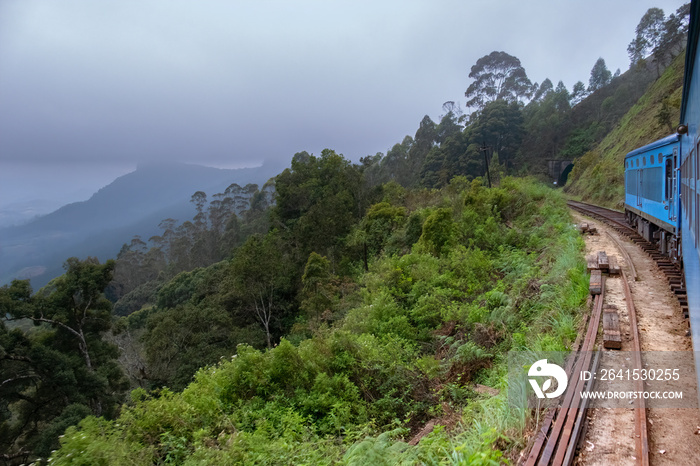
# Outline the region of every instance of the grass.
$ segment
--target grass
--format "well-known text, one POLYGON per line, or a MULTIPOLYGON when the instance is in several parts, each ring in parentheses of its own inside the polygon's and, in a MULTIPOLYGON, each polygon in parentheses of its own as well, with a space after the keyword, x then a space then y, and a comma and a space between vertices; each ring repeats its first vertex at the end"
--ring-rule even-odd
POLYGON ((671 134, 673 130, 665 123, 660 123, 659 118, 665 107, 671 112, 668 121, 675 125, 679 120, 684 64, 683 55, 679 55, 621 120, 617 126, 607 134, 597 147, 576 160, 565 189, 573 197, 607 207, 621 209, 624 203, 624 157, 630 151, 671 134))

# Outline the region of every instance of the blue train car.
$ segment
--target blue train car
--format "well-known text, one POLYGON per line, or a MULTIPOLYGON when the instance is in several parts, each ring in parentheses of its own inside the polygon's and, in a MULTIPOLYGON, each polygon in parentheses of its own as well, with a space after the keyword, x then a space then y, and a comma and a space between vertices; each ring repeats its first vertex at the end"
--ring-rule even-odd
POLYGON ((679 233, 677 220, 679 212, 677 170, 679 159, 680 135, 674 134, 628 153, 625 158, 625 211, 629 221, 646 240, 657 244, 661 252, 668 255, 675 261, 680 260, 679 233))
MULTIPOLYGON (((676 134, 667 137, 631 152, 625 157, 625 209, 628 220, 646 240, 658 244, 660 250, 681 264, 683 272, 687 297, 689 318, 694 350, 700 352, 700 182, 700 77, 698 40, 700 36, 700 0, 692 0, 691 4, 680 122, 676 134)), ((697 377, 700 383, 700 357, 695 360, 697 377)))
MULTIPOLYGON (((698 156, 700 149, 700 81, 698 38, 700 34, 700 1, 692 0, 690 10, 689 31, 685 62, 685 70, 681 108, 681 124, 677 130, 681 134, 680 165, 680 212, 678 218, 681 236, 683 264, 687 293, 690 323, 694 350, 700 352, 700 183, 700 167, 698 156)), ((700 360, 696 359, 696 372, 700 379, 700 360)))

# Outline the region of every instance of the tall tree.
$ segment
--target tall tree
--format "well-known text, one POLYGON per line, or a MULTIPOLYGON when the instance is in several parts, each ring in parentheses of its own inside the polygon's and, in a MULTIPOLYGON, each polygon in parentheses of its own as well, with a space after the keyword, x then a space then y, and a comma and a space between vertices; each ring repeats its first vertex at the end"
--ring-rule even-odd
MULTIPOLYGON (((531 101, 523 110, 524 136, 518 152, 523 162, 528 164, 531 170, 546 166, 544 159, 556 157, 566 137, 569 119, 567 115, 570 109, 571 95, 560 80, 556 87, 548 92, 544 99, 531 101)), ((578 82, 582 88, 583 83, 578 82)))
POLYGON ((71 257, 65 264, 66 273, 34 294, 28 282, 18 280, 0 288, 0 313, 12 320, 27 319, 34 322, 38 328, 34 332, 8 331, 4 323, 0 323, 0 411, 0 449, 9 452, 45 455, 58 446, 58 437, 66 427, 75 424, 88 414, 114 416, 127 382, 116 362, 118 349, 102 339, 101 334, 111 328, 111 303, 105 298, 103 291, 111 280, 114 264, 112 260, 102 265, 93 257, 83 261, 71 257))
POLYGON ((552 81, 547 77, 538 88, 535 92, 533 96, 533 100, 538 101, 544 98, 550 92, 554 89, 552 81))
POLYGON ((577 81, 574 85, 572 89, 571 98, 571 105, 574 106, 580 102, 586 97, 587 93, 585 85, 582 81, 577 81))
POLYGON ((14 318, 28 318, 38 325, 44 323, 48 324, 63 331, 76 342, 78 350, 83 358, 88 369, 94 371, 89 342, 99 332, 110 328, 111 314, 111 303, 104 297, 103 292, 111 280, 115 262, 111 259, 101 266, 95 257, 82 261, 72 257, 65 262, 66 274, 53 280, 35 296, 31 296, 31 289, 26 282, 14 282, 10 290, 13 303, 6 311, 14 318))
POLYGON ((628 45, 628 52, 632 65, 636 64, 642 59, 646 57, 650 54, 658 47, 661 42, 664 31, 665 16, 663 10, 659 8, 650 8, 643 16, 636 28, 636 35, 632 42, 628 45))
POLYGON ((298 254, 297 259, 302 262, 314 251, 327 257, 333 262, 340 259, 340 249, 353 224, 364 215, 362 172, 360 167, 352 164, 342 156, 329 149, 323 149, 320 158, 312 155, 301 159, 293 158, 291 167, 276 177, 276 204, 272 211, 273 227, 280 228, 291 235, 298 254))
POLYGON ((462 127, 459 123, 459 113, 455 113, 451 109, 447 114, 442 117, 436 129, 437 131, 436 137, 438 145, 442 144, 454 135, 462 131, 462 127))
POLYGON ((424 187, 437 188, 447 185, 452 178, 457 175, 464 175, 472 178, 483 175, 483 158, 476 145, 476 150, 470 150, 470 141, 466 131, 456 131, 430 151, 421 169, 420 177, 424 187))
POLYGON ((474 81, 464 93, 468 100, 466 106, 480 110, 488 103, 495 100, 518 101, 529 96, 533 85, 528 78, 524 69, 521 64, 519 59, 504 52, 495 51, 481 58, 472 67, 469 75, 474 81))
POLYGON ((293 288, 293 282, 294 278, 290 272, 293 268, 287 245, 283 243, 278 232, 274 230, 263 237, 255 236, 250 237, 246 243, 238 249, 231 263, 231 270, 234 281, 235 292, 239 297, 244 306, 256 319, 264 330, 268 347, 272 347, 273 335, 273 327, 280 319, 282 314, 288 306, 293 288))
POLYGON ((603 58, 602 57, 597 60, 592 69, 590 77, 589 82, 588 92, 593 92, 609 84, 612 78, 612 73, 608 69, 603 58))
POLYGON ((477 119, 467 130, 469 141, 474 145, 488 148, 488 154, 498 153, 501 163, 512 163, 523 136, 523 120, 521 106, 515 102, 509 103, 501 100, 490 102, 482 111, 477 119))
POLYGON ((395 181, 402 185, 406 185, 406 181, 409 177, 408 168, 408 154, 414 142, 413 137, 406 135, 401 143, 395 144, 392 148, 388 150, 386 155, 381 162, 381 166, 382 178, 384 182, 391 181, 395 181))
POLYGON ((333 277, 330 271, 330 265, 327 259, 315 253, 311 253, 306 263, 302 280, 302 288, 300 294, 301 308, 309 321, 329 320, 335 294, 332 283, 333 277))
POLYGON ((664 30, 659 44, 657 50, 662 53, 667 53, 672 58, 678 55, 684 48, 688 31, 689 23, 690 4, 686 3, 677 9, 675 14, 670 14, 664 24, 664 30))
POLYGON ((419 180, 419 171, 432 147, 436 144, 438 137, 437 126, 428 115, 425 115, 421 121, 418 129, 415 135, 414 142, 411 146, 408 155, 407 178, 401 184, 406 187, 413 187, 417 185, 419 180))

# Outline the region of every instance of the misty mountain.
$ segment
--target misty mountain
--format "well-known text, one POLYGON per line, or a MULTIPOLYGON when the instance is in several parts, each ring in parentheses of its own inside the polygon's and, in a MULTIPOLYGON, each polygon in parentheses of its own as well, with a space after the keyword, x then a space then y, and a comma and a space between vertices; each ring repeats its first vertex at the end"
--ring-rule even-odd
POLYGON ((122 245, 128 242, 136 234, 146 239, 160 232, 157 225, 165 218, 173 218, 182 221, 191 219, 195 211, 189 200, 195 191, 205 191, 209 196, 223 191, 232 183, 243 185, 250 183, 261 185, 283 168, 265 164, 260 167, 239 169, 219 169, 195 165, 173 164, 152 164, 139 166, 135 171, 118 178, 92 195, 87 201, 68 204, 49 214, 37 218, 23 225, 0 229, 0 284, 8 283, 15 278, 30 278, 35 289, 62 273, 62 264, 69 257, 97 256, 101 261, 115 257, 122 245))

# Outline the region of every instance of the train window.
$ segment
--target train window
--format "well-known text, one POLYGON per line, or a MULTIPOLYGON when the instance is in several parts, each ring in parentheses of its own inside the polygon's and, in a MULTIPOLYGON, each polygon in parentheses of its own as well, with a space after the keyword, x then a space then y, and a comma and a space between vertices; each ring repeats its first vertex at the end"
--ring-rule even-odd
POLYGON ((663 157, 661 153, 659 153, 658 156, 658 163, 661 164, 662 162, 662 157, 663 157))
POLYGON ((665 172, 666 180, 666 199, 670 199, 673 188, 672 185, 672 163, 671 159, 667 159, 666 164, 666 174, 665 172))
POLYGON ((625 180, 626 182, 626 191, 628 194, 636 196, 637 194, 638 174, 639 170, 630 170, 626 172, 625 180))
POLYGON ((646 166, 646 157, 645 155, 642 159, 642 165, 645 166, 646 166))
POLYGON ((643 170, 643 180, 641 192, 642 196, 646 199, 652 200, 656 202, 663 202, 664 176, 662 167, 653 167, 651 168, 647 168, 643 170))
POLYGON ((639 158, 637 158, 636 161, 636 166, 639 167, 639 158))

